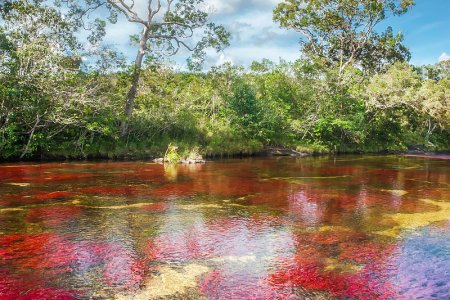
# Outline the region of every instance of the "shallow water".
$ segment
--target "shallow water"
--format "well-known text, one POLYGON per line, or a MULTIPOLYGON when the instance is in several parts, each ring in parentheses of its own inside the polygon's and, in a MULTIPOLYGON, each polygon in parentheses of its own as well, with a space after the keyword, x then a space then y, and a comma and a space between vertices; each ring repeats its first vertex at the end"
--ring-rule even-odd
POLYGON ((345 156, 336 158, 290 158, 234 160, 170 167, 144 162, 63 163, 0 165, 0 299, 291 299, 450 299, 450 161, 425 158, 390 156, 345 156))

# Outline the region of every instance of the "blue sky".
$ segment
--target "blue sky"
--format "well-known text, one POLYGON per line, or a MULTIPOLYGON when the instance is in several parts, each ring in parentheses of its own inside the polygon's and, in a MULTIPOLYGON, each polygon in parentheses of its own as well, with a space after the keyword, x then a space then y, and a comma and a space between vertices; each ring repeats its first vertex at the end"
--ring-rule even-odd
MULTIPOLYGON (((231 46, 220 53, 208 52, 206 63, 207 67, 218 65, 224 62, 230 62, 236 65, 249 65, 251 61, 266 58, 277 61, 281 58, 291 62, 300 56, 299 44, 300 34, 284 29, 280 29, 278 25, 272 21, 272 11, 280 0, 205 0, 207 6, 212 12, 211 17, 214 22, 224 25, 232 35, 231 46)), ((412 53, 411 63, 416 64, 432 64, 438 61, 439 57, 444 58, 450 56, 450 0, 416 0, 417 5, 405 15, 388 19, 383 26, 393 26, 394 32, 401 31, 405 37, 405 43, 410 49, 412 53)), ((134 56, 137 49, 130 45, 128 36, 139 32, 139 28, 121 19, 118 24, 108 27, 106 42, 121 51, 131 60, 134 56)), ((173 61, 182 67, 188 54, 181 52, 173 61)), ((138 0, 144 7, 147 0, 138 0)))
POLYGON ((412 54, 411 62, 415 64, 431 64, 437 62, 440 56, 450 55, 450 0, 416 0, 416 6, 412 8, 410 12, 400 17, 396 17, 386 21, 386 23, 392 26, 397 31, 401 31, 405 36, 405 43, 409 48, 412 54))

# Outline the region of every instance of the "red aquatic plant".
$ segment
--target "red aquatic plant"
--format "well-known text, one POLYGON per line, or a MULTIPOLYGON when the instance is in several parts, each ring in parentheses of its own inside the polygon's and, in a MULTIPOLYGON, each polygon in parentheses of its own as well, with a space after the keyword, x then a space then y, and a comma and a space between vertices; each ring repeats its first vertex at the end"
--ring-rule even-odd
POLYGON ((200 279, 199 284, 200 292, 209 299, 234 299, 232 300, 245 299, 271 300, 278 299, 297 299, 289 289, 275 289, 267 282, 261 279, 258 274, 254 274, 250 272, 240 271, 233 272, 233 271, 222 269, 217 269, 210 272, 200 279))
MULTIPOLYGON (((1 197, 0 204, 4 206, 9 206, 18 204, 31 203, 39 202, 39 200, 38 200, 29 193, 27 192, 23 192, 15 194, 4 195, 1 197)), ((42 191, 38 191, 38 193, 43 193, 42 191)))
POLYGON ((97 176, 96 174, 86 173, 80 173, 58 174, 52 173, 54 174, 49 174, 49 176, 44 176, 45 181, 46 180, 53 181, 72 181, 81 179, 85 179, 92 178, 97 176))
POLYGON ((69 270, 61 271, 63 268, 67 268, 71 260, 66 258, 71 256, 69 253, 56 249, 62 241, 54 236, 47 234, 33 235, 15 234, 13 235, 5 235, 0 237, 0 244, 2 251, 0 251, 0 259, 10 264, 5 265, 5 269, 0 270, 0 299, 75 299, 74 293, 54 288, 44 288, 58 275, 69 270), (19 271, 20 276, 12 275, 19 271), (15 266, 10 270, 12 262, 15 266), (50 244, 49 240, 54 240, 50 244))
POLYGON ((95 266, 102 266, 103 270, 103 281, 108 285, 123 290, 137 289, 144 278, 145 265, 146 261, 137 257, 131 250, 117 243, 83 241, 79 242, 74 242, 74 260, 72 263, 73 268, 81 272, 85 271, 95 266))
POLYGON ((6 180, 11 181, 12 179, 13 178, 30 176, 35 175, 37 175, 52 167, 45 167, 45 165, 11 165, 9 166, 0 166, 0 180, 6 180))
POLYGON ((222 272, 219 270, 214 270, 205 275, 200 282, 199 285, 200 290, 202 294, 207 296, 207 297, 216 299, 219 297, 217 297, 220 293, 223 288, 220 286, 222 278, 222 272))
POLYGON ((298 287, 311 291, 319 291, 329 293, 335 297, 357 299, 391 299, 395 294, 395 289, 385 278, 381 277, 377 273, 363 272, 359 274, 355 274, 328 272, 323 271, 322 266, 313 264, 299 264, 271 274, 268 279, 273 286, 279 289, 298 287))
MULTIPOLYGON (((72 241, 66 237, 53 234, 16 234, 0 236, 0 259, 10 262, 18 268, 31 274, 39 274, 38 278, 49 278, 75 270, 79 273, 87 271, 93 267, 101 267, 103 271, 103 278, 105 283, 117 289, 137 289, 144 278, 145 261, 138 258, 127 248, 115 243, 94 242, 86 241, 72 241)), ((6 285, 8 290, 14 291, 14 287, 17 282, 14 278, 0 278, 0 300, 2 291, 6 285)), ((33 287, 26 288, 30 291, 30 297, 40 296, 46 284, 40 283, 33 287)), ((52 295, 49 299, 61 299, 70 294, 60 290, 48 290, 48 295, 52 295)), ((29 284, 28 279, 24 279, 25 283, 29 284)))
POLYGON ((323 266, 320 264, 297 262, 298 264, 281 271, 275 273, 270 276, 269 281, 272 285, 278 286, 301 287, 307 290, 316 291, 314 290, 331 292, 335 294, 338 292, 346 289, 346 282, 331 272, 322 272, 323 266))
POLYGON ((359 166, 341 166, 337 167, 323 167, 319 168, 316 170, 311 170, 321 174, 318 176, 360 176, 365 173, 365 171, 363 167, 359 166))
POLYGON ((117 187, 109 186, 111 187, 103 186, 94 186, 96 187, 91 187, 79 189, 78 192, 86 194, 96 195, 111 196, 134 196, 139 194, 142 193, 142 190, 136 187, 128 186, 121 186, 117 187))
POLYGON ((82 212, 82 208, 77 206, 57 205, 52 206, 42 207, 35 207, 30 209, 27 215, 26 220, 29 222, 42 222, 51 226, 56 226, 80 216, 82 212))
POLYGON ((170 199, 176 197, 189 196, 193 195, 198 191, 195 191, 193 182, 189 181, 190 182, 186 182, 174 184, 164 185, 150 191, 150 194, 157 197, 161 197, 165 199, 170 199))
POLYGON ((13 277, 3 272, 0 272, 0 300, 15 300, 19 298, 21 294, 23 285, 23 281, 19 278, 13 277))
POLYGON ((13 244, 8 248, 10 256, 14 261, 17 264, 22 268, 47 269, 65 267, 69 266, 74 259, 74 249, 73 244, 67 241, 61 236, 54 234, 47 233, 45 234, 39 234, 23 235, 23 239, 13 244))
POLYGON ((74 291, 68 291, 55 288, 45 288, 43 287, 46 283, 37 277, 29 277, 28 275, 24 276, 14 276, 1 272, 0 273, 0 300, 32 300, 36 299, 43 300, 59 300, 80 299, 79 295, 74 291))
POLYGON ((27 257, 40 254, 42 252, 42 248, 45 247, 45 243, 50 239, 56 235, 48 234, 13 234, 11 235, 4 235, 0 236, 0 244, 4 247, 1 253, 3 259, 13 259, 23 257, 21 256, 27 257))
POLYGON ((36 195, 35 198, 36 199, 40 201, 45 200, 53 200, 69 198, 73 196, 74 195, 72 192, 66 191, 56 191, 54 192, 44 193, 36 195))
POLYGON ((38 173, 37 175, 31 176, 16 176, 8 178, 9 183, 10 182, 15 182, 38 183, 49 183, 57 181, 73 181, 81 179, 86 179, 91 178, 97 176, 94 174, 82 174, 84 173, 78 174, 54 174, 38 173))
POLYGON ((112 177, 127 178, 125 179, 145 181, 146 183, 151 182, 161 183, 168 182, 167 178, 164 175, 164 169, 162 165, 149 165, 144 168, 135 168, 124 170, 124 172, 119 173, 111 174, 112 177))
MULTIPOLYGON (((326 258, 333 254, 334 250, 330 249, 324 252, 323 248, 317 248, 317 253, 314 253, 314 246, 303 246, 304 250, 300 251, 293 257, 287 259, 278 270, 267 277, 268 282, 276 289, 282 289, 300 287, 309 291, 319 291, 328 293, 334 297, 357 299, 401 299, 401 296, 396 294, 398 289, 391 283, 387 270, 393 269, 389 262, 389 257, 392 253, 393 249, 390 245, 378 245, 359 242, 348 243, 339 243, 341 251, 339 258, 342 262, 349 261, 364 264, 362 270, 355 273, 327 271, 325 267, 326 258)), ((298 244, 301 250, 302 244, 298 244)))
POLYGON ((155 203, 151 204, 145 205, 142 207, 143 210, 151 212, 163 212, 169 209, 170 208, 170 204, 166 203, 155 203))
POLYGON ((6 206, 18 204, 23 204, 45 202, 49 202, 53 200, 60 200, 69 198, 75 195, 71 192, 65 191, 59 191, 51 192, 40 190, 29 190, 31 191, 26 191, 15 194, 5 195, 1 198, 0 204, 6 206))
POLYGON ((107 260, 104 267, 103 277, 105 282, 110 286, 117 287, 124 290, 137 289, 142 282, 144 278, 145 262, 144 260, 137 260, 133 258, 133 256, 125 252, 116 253, 116 255, 107 260))
POLYGON ((233 197, 244 196, 250 194, 256 193, 258 190, 258 186, 257 182, 253 179, 244 178, 240 177, 222 176, 216 177, 211 177, 209 181, 204 180, 197 183, 199 191, 207 192, 209 194, 228 197, 233 197))
POLYGON ((22 300, 33 300, 37 299, 44 300, 67 300, 78 299, 77 295, 73 291, 69 291, 51 288, 40 288, 35 290, 27 292, 26 294, 20 297, 19 297, 15 299, 22 300))
POLYGON ((310 242, 315 243, 321 245, 335 245, 340 244, 347 241, 358 241, 364 240, 367 236, 363 233, 361 233, 349 230, 350 231, 344 230, 336 230, 332 231, 321 231, 309 234, 309 238, 310 242))

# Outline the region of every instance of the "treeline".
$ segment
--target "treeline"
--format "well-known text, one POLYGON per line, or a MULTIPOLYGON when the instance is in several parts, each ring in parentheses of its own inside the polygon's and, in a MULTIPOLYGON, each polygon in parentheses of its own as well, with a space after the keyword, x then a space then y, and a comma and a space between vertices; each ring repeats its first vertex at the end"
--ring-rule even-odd
MULTIPOLYGON (((409 52, 400 43, 401 37, 393 35, 391 30, 376 36, 365 48, 352 54, 344 49, 330 44, 319 53, 308 52, 319 47, 310 43, 305 45, 303 58, 293 63, 263 61, 254 63, 247 69, 237 66, 223 65, 204 72, 194 71, 180 72, 162 64, 153 56, 141 65, 133 104, 133 115, 127 115, 124 101, 130 94, 130 85, 136 77, 136 65, 127 66, 122 58, 110 49, 99 47, 83 48, 75 37, 76 26, 70 18, 63 18, 59 7, 45 5, 43 1, 12 1, 7 11, 3 6, 0 27, 0 159, 41 158, 149 157, 162 155, 170 143, 177 145, 183 155, 253 153, 260 151, 265 146, 281 146, 314 153, 404 151, 413 146, 432 151, 450 150, 450 60, 432 66, 418 67, 407 64, 409 52), (124 121, 128 125, 125 135, 123 129, 124 121)), ((283 6, 276 11, 277 18, 283 18, 283 6)))

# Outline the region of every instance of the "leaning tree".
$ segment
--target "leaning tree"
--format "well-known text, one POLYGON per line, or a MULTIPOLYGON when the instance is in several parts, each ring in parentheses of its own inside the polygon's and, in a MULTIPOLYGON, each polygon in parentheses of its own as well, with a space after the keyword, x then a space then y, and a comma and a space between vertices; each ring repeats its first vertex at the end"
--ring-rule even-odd
MULTIPOLYGON (((203 0, 86 0, 82 1, 74 0, 58 0, 69 5, 69 16, 79 19, 79 25, 85 28, 102 28, 106 27, 106 22, 98 18, 91 22, 87 21, 91 15, 95 15, 94 11, 98 11, 105 7, 109 10, 108 20, 113 23, 117 22, 118 16, 124 16, 128 21, 139 25, 143 31, 138 35, 132 35, 133 40, 137 41, 138 49, 134 64, 131 85, 125 100, 125 118, 122 122, 121 129, 122 136, 128 135, 129 127, 129 122, 132 115, 134 102, 137 92, 144 57, 149 54, 153 56, 173 56, 183 49, 187 50, 192 53, 187 63, 191 69, 199 68, 206 54, 205 49, 212 48, 219 52, 229 44, 229 34, 223 27, 208 21, 209 14, 208 9, 203 0)), ((95 30, 100 33, 103 30, 95 30)))

